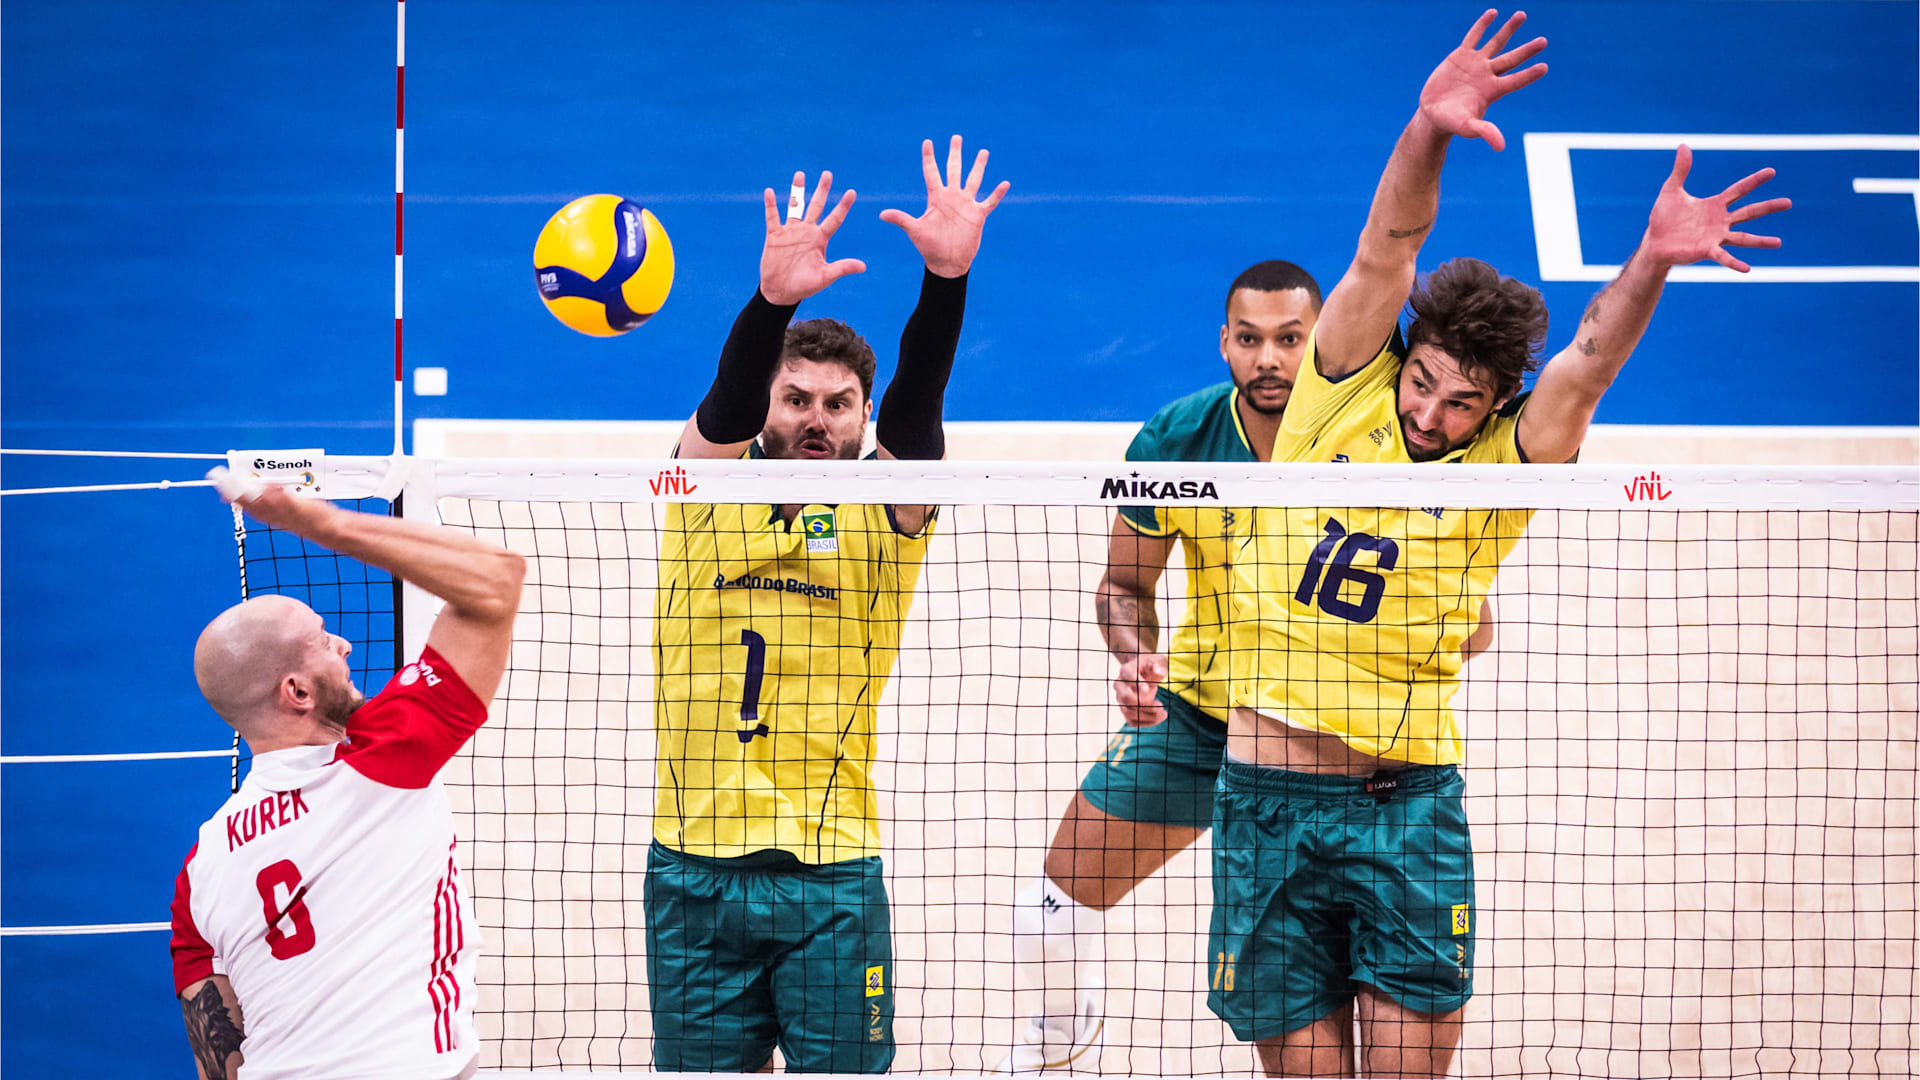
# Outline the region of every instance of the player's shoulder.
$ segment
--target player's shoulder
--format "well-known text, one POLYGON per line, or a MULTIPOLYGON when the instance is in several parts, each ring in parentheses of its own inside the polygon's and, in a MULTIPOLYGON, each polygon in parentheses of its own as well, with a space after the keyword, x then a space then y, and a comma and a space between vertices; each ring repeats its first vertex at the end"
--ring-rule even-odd
POLYGON ((1209 460, 1219 458, 1223 442, 1243 442, 1234 409, 1234 383, 1227 381, 1206 387, 1176 399, 1161 407, 1143 426, 1128 454, 1129 460, 1209 460))
POLYGON ((1466 451, 1461 455, 1460 460, 1475 463, 1494 463, 1499 464, 1530 463, 1526 453, 1519 443, 1519 418, 1532 391, 1517 394, 1492 414, 1466 451))

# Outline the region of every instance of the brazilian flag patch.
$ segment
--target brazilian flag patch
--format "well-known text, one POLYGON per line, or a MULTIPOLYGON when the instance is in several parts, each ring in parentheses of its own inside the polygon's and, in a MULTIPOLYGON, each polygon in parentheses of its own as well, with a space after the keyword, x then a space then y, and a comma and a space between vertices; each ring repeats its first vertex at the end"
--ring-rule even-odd
POLYGON ((806 550, 811 553, 816 552, 837 553, 837 540, 835 530, 834 514, 830 511, 820 513, 803 514, 800 518, 800 524, 806 536, 806 550))

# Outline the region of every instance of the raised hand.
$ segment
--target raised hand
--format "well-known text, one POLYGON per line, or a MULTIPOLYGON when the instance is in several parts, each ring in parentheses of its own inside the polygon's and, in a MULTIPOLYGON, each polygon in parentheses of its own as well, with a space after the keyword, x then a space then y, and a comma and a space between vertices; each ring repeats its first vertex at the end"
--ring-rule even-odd
POLYGON ((1142 654, 1123 662, 1114 682, 1116 700, 1127 723, 1137 726, 1150 726, 1166 720, 1166 709, 1156 700, 1155 690, 1168 674, 1168 658, 1160 654, 1142 654))
POLYGON ((1536 38, 1507 52, 1499 52, 1525 20, 1525 12, 1515 12, 1483 47, 1476 44, 1497 16, 1497 10, 1489 9, 1477 20, 1459 47, 1453 50, 1432 73, 1420 93, 1419 113, 1439 130, 1454 136, 1485 139, 1496 152, 1504 149, 1504 137, 1497 126, 1483 119, 1488 107, 1498 99, 1543 77, 1548 65, 1540 63, 1519 71, 1514 70, 1547 47, 1546 38, 1536 38))
MULTIPOLYGON (((797 214, 783 224, 777 211, 775 194, 770 187, 763 192, 767 232, 760 264, 760 291, 769 302, 779 305, 798 304, 847 274, 863 272, 867 267, 859 259, 841 259, 829 263, 825 257, 826 244, 845 218, 857 195, 850 188, 822 221, 821 215, 831 191, 832 173, 823 171, 804 214, 797 214)), ((804 173, 794 173, 793 188, 804 190, 804 173)))
POLYGON ((1689 146, 1679 145, 1673 170, 1663 186, 1650 215, 1641 250, 1665 266, 1684 265, 1708 258, 1739 273, 1747 273, 1751 266, 1728 253, 1723 245, 1771 249, 1781 247, 1781 239, 1732 230, 1732 226, 1791 207, 1789 198, 1776 198, 1734 209, 1729 206, 1775 176, 1775 169, 1766 168, 1742 178, 1718 194, 1702 199, 1688 195, 1683 186, 1693 161, 1689 146))
POLYGON ((984 175, 988 152, 980 149, 963 185, 960 180, 962 137, 956 134, 951 138, 944 184, 936 167, 932 140, 923 140, 922 161, 928 196, 927 209, 916 219, 898 208, 882 211, 880 219, 900 227, 921 254, 929 270, 938 276, 952 278, 966 274, 979 248, 984 222, 1011 186, 1003 180, 983 202, 974 200, 984 175))

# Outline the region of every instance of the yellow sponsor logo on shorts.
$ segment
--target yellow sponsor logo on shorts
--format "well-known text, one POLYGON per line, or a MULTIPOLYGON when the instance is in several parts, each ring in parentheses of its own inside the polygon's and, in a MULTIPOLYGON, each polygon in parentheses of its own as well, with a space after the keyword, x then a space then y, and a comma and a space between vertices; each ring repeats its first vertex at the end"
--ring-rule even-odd
POLYGON ((884 966, 871 966, 866 969, 865 978, 865 996, 870 997, 882 996, 885 992, 884 985, 884 966))
POLYGON ((1461 935, 1469 933, 1469 904, 1452 905, 1452 935, 1461 935))

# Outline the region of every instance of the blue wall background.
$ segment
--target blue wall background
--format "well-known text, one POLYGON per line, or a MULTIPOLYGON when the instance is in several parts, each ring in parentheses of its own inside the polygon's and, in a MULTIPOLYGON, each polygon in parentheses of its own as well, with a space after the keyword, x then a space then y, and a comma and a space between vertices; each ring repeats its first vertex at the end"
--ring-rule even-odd
MULTIPOLYGON (((754 288, 763 188, 826 167, 863 194, 832 250, 870 265, 802 309, 847 319, 877 343, 884 376, 918 281, 914 251, 877 211, 920 206, 917 142, 961 131, 1015 188, 987 229, 948 410, 953 419, 1141 419, 1167 399, 1220 376, 1214 343, 1224 285, 1249 262, 1285 256, 1332 284, 1343 268, 1379 170, 1427 72, 1478 12, 1467 5, 1361 0, 1339 5, 1010 3, 653 5, 576 0, 416 0, 408 6, 408 363, 450 368, 449 396, 408 401, 412 416, 679 418, 695 405, 732 315, 754 288), (625 339, 593 341, 561 328, 534 298, 529 252, 539 225, 566 199, 597 190, 634 196, 660 214, 675 242, 680 276, 663 314, 625 339)), ((387 3, 9 1, 0 12, 0 440, 10 447, 181 450, 318 445, 339 453, 383 452, 389 442, 393 6, 387 3)), ((1911 3, 1568 2, 1542 5, 1527 29, 1550 37, 1548 79, 1495 108, 1511 148, 1455 147, 1428 260, 1469 253, 1537 281, 1521 136, 1524 131, 1915 134, 1918 19, 1911 3)), ((0 752, 14 754, 196 749, 224 745, 228 734, 194 694, 188 660, 196 631, 237 594, 227 512, 202 492, 6 499, 0 538, 0 752)), ((1607 423, 1914 424, 1920 417, 1914 285, 1672 285, 1641 350, 1601 409, 1607 423)), ((11 766, 0 772, 0 920, 8 926, 160 920, 193 828, 226 790, 225 762, 11 766)), ((0 954, 0 1070, 190 1076, 160 934, 6 939, 0 954)), ((1769 163, 1798 208, 1774 220, 1788 247, 1751 262, 1913 265, 1920 242, 1911 198, 1852 193, 1852 176, 1915 176, 1914 154, 1721 153, 1697 156, 1696 194, 1769 163)), ((1670 161, 1664 154, 1574 154, 1587 258, 1617 263, 1629 252, 1670 161)), ((184 465, 7 459, 7 487, 191 476, 184 465)), ((1594 285, 1546 283, 1562 345, 1594 285)))

